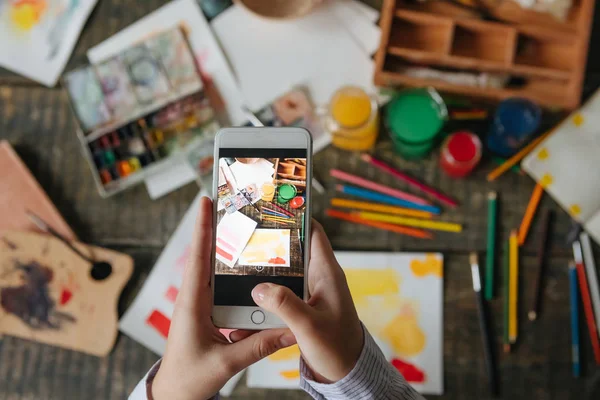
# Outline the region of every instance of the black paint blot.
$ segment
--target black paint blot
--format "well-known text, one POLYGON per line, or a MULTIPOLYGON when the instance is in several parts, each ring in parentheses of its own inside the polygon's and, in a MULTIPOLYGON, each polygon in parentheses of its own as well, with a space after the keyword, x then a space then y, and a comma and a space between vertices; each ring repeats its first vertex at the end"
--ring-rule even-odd
POLYGON ((22 272, 24 282, 22 286, 0 287, 0 304, 6 312, 13 314, 19 318, 33 329, 60 329, 63 323, 68 322, 76 322, 75 318, 69 314, 57 311, 55 308, 55 301, 50 297, 48 284, 53 280, 53 272, 50 268, 46 267, 35 261, 26 264, 22 264, 16 261, 16 269, 22 272))

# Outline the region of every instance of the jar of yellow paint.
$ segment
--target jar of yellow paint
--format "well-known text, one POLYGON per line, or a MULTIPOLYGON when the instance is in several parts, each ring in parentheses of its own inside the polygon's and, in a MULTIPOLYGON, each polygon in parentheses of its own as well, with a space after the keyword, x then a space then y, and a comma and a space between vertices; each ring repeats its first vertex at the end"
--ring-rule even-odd
POLYGON ((346 150, 360 151, 369 149, 373 147, 377 138, 379 130, 379 112, 376 100, 362 89, 354 86, 346 86, 339 89, 333 96, 329 104, 328 115, 326 121, 327 128, 332 136, 332 142, 334 146, 346 150))

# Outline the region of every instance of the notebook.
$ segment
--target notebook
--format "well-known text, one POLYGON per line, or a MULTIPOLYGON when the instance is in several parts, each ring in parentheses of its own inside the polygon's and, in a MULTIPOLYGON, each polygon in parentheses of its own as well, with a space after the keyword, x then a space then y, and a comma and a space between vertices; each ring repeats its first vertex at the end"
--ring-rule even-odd
POLYGON ((535 148, 522 162, 522 168, 534 178, 568 213, 575 220, 581 224, 595 241, 600 243, 600 182, 597 178, 596 170, 600 151, 600 98, 600 91, 597 91, 583 107, 572 114, 559 125, 552 134, 535 148))
POLYGON ((42 188, 7 141, 0 141, 0 231, 39 231, 28 217, 25 211, 29 210, 40 217, 62 235, 71 240, 76 240, 76 236, 55 207, 42 188))

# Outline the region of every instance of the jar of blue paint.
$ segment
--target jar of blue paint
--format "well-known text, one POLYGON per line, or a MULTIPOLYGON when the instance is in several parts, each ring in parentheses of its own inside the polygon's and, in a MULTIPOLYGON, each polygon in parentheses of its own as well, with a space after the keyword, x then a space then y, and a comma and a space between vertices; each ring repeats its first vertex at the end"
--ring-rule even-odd
POLYGON ((486 142, 488 149, 494 153, 504 157, 509 157, 513 155, 526 143, 530 140, 537 131, 540 125, 542 113, 541 109, 538 105, 527 99, 521 98, 510 98, 501 102, 495 112, 486 142))

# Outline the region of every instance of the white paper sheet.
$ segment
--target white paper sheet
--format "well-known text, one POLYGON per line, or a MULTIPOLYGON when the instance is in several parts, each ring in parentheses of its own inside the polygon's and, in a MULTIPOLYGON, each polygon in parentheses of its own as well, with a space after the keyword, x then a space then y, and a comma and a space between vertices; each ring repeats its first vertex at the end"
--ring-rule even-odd
MULTIPOLYGON (((161 254, 138 294, 119 322, 119 327, 121 331, 162 357, 166 347, 166 338, 153 327, 147 323, 148 316, 156 310, 168 318, 172 317, 174 306, 173 292, 177 292, 181 286, 182 274, 190 249, 200 198, 208 195, 206 191, 201 191, 194 200, 161 254)), ((221 392, 225 397, 230 395, 241 377, 242 371, 227 383, 221 392)))
POLYGON ((155 200, 179 188, 196 180, 197 174, 187 161, 182 160, 169 166, 163 170, 145 179, 145 182, 148 193, 151 199, 155 200))
POLYGON ((261 159, 253 164, 244 164, 237 161, 230 165, 229 169, 235 178, 238 189, 246 187, 254 183, 260 189, 263 183, 273 181, 273 175, 275 171, 273 164, 265 159, 261 159))
POLYGON ((350 5, 354 8, 358 10, 369 19, 372 23, 377 23, 380 15, 379 10, 376 9, 366 4, 359 0, 343 0, 351 4, 350 5))
POLYGON ((47 0, 46 4, 32 5, 27 2, 5 1, 0 3, 0 66, 4 67, 50 87, 55 85, 69 58, 83 27, 97 0, 82 0, 78 1, 60 0, 47 0))
MULTIPOLYGON (((443 256, 438 253, 381 253, 359 252, 335 252, 336 257, 345 272, 359 316, 388 360, 399 369, 414 388, 424 394, 443 394, 443 256)), ((248 368, 248 387, 298 388, 298 361, 300 354, 296 347, 275 353, 248 368)))
POLYGON ((222 262, 229 267, 233 268, 253 233, 257 224, 255 221, 238 211, 230 214, 226 213, 222 218, 216 228, 216 259, 222 262))
POLYGON ((260 109, 289 89, 299 84, 307 86, 311 97, 317 106, 326 104, 335 90, 344 85, 358 85, 372 92, 373 63, 336 17, 331 7, 326 5, 319 7, 307 16, 289 21, 274 21, 257 17, 241 7, 234 5, 214 19, 211 24, 237 76, 241 89, 250 109, 260 109))
POLYGON ((331 6, 335 15, 346 28, 353 38, 360 46, 367 55, 371 56, 377 51, 380 42, 381 32, 379 26, 374 23, 358 8, 354 6, 354 0, 350 1, 337 0, 331 2, 331 6))

